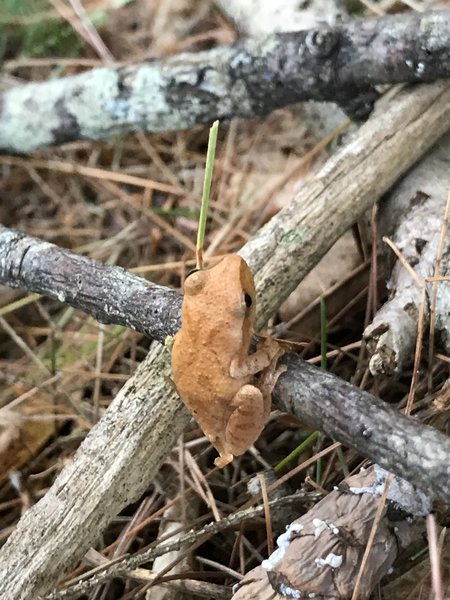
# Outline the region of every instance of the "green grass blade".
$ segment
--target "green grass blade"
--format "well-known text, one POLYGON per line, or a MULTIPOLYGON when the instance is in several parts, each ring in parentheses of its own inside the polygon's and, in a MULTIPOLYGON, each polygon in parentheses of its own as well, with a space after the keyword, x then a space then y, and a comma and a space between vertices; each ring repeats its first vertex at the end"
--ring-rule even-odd
POLYGON ((206 224, 213 171, 217 139, 218 133, 219 121, 215 121, 211 127, 209 133, 208 145, 204 180, 200 215, 199 220, 197 236, 196 253, 197 269, 203 269, 203 250, 205 235, 206 224))
POLYGON ((304 451, 312 445, 318 438, 320 434, 319 430, 312 433, 302 442, 287 456, 279 463, 274 467, 274 471, 278 472, 284 469, 287 465, 304 451))

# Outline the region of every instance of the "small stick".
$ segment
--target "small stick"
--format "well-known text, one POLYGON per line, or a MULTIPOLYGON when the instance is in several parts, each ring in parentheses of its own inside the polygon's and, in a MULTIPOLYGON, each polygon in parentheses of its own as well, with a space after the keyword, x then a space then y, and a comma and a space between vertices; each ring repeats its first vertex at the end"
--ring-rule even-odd
POLYGON ((395 243, 388 238, 387 236, 383 236, 382 240, 389 246, 402 264, 416 282, 420 288, 424 288, 425 284, 424 280, 420 278, 420 277, 410 264, 407 261, 395 243))
MULTIPOLYGON (((450 210, 450 190, 449 190, 442 223, 437 254, 434 269, 434 277, 438 277, 440 273, 442 258, 444 251, 446 240, 446 236, 448 229, 450 210)), ((434 279, 432 287, 431 298, 430 316, 429 337, 429 347, 428 364, 431 365, 433 360, 436 322, 436 309, 438 286, 438 280, 434 279)), ((432 374, 432 370, 430 367, 428 375, 428 391, 431 392, 433 379, 432 374)))
POLYGON ((391 473, 389 473, 386 479, 384 489, 379 502, 364 554, 361 563, 359 571, 356 579, 355 586, 353 591, 352 600, 358 600, 362 580, 364 573, 375 538, 377 532, 379 527, 386 501, 393 477, 391 473))
POLYGON ((198 227, 196 251, 196 268, 199 270, 203 268, 203 249, 207 216, 213 171, 216 146, 218 131, 219 121, 216 120, 211 127, 209 133, 208 145, 206 162, 200 215, 198 227))
POLYGON ((432 588, 434 592, 434 596, 435 600, 444 600, 444 598, 440 560, 440 556, 436 520, 434 514, 429 514, 426 521, 428 538, 431 572, 432 588))
POLYGON ((259 473, 258 475, 260 483, 263 502, 265 519, 266 523, 267 546, 268 556, 270 556, 273 552, 273 532, 271 515, 269 503, 269 498, 267 490, 266 479, 264 473, 259 473))
POLYGON ((321 354, 321 368, 327 370, 327 331, 328 327, 327 320, 327 314, 326 301, 323 295, 320 298, 320 332, 321 354))

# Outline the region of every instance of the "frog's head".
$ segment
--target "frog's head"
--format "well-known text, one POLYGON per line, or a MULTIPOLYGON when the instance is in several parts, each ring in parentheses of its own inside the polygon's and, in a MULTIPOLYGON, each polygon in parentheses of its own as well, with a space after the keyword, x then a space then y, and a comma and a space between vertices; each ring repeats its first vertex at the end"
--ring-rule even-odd
POLYGON ((199 319, 203 322, 225 327, 240 331, 245 345, 250 342, 255 321, 256 309, 255 297, 256 293, 252 273, 246 262, 240 256, 233 254, 228 254, 221 261, 209 269, 193 271, 187 277, 184 285, 183 322, 187 319, 199 319))

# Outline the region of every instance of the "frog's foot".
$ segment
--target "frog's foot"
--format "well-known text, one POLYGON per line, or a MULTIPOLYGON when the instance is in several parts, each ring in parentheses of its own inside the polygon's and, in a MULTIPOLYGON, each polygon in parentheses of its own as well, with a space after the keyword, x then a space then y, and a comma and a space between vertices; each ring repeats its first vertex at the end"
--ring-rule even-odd
POLYGON ((229 453, 222 453, 215 459, 214 463, 217 467, 222 468, 223 468, 228 464, 232 462, 234 457, 233 454, 229 453))
POLYGON ((264 393, 271 395, 273 391, 280 376, 288 370, 286 365, 277 366, 275 361, 274 363, 262 372, 260 377, 258 381, 259 385, 264 391, 264 393))
POLYGON ((267 368, 277 360, 285 351, 274 339, 268 337, 260 340, 254 353, 240 358, 235 357, 231 362, 229 371, 231 376, 236 379, 256 374, 267 368))

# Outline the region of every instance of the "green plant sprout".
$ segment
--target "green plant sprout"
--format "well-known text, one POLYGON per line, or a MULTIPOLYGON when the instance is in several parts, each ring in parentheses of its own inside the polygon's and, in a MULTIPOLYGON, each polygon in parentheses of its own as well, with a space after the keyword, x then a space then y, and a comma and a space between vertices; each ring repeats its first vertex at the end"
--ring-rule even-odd
POLYGON ((287 456, 280 461, 273 469, 275 473, 277 473, 285 468, 290 462, 296 458, 316 441, 320 435, 320 431, 314 431, 304 440, 287 456))
POLYGON ((207 217, 213 172, 216 146, 218 132, 219 122, 217 119, 210 128, 209 135, 206 162, 204 179, 200 214, 198 227, 196 249, 196 268, 200 270, 203 268, 203 250, 207 217))

